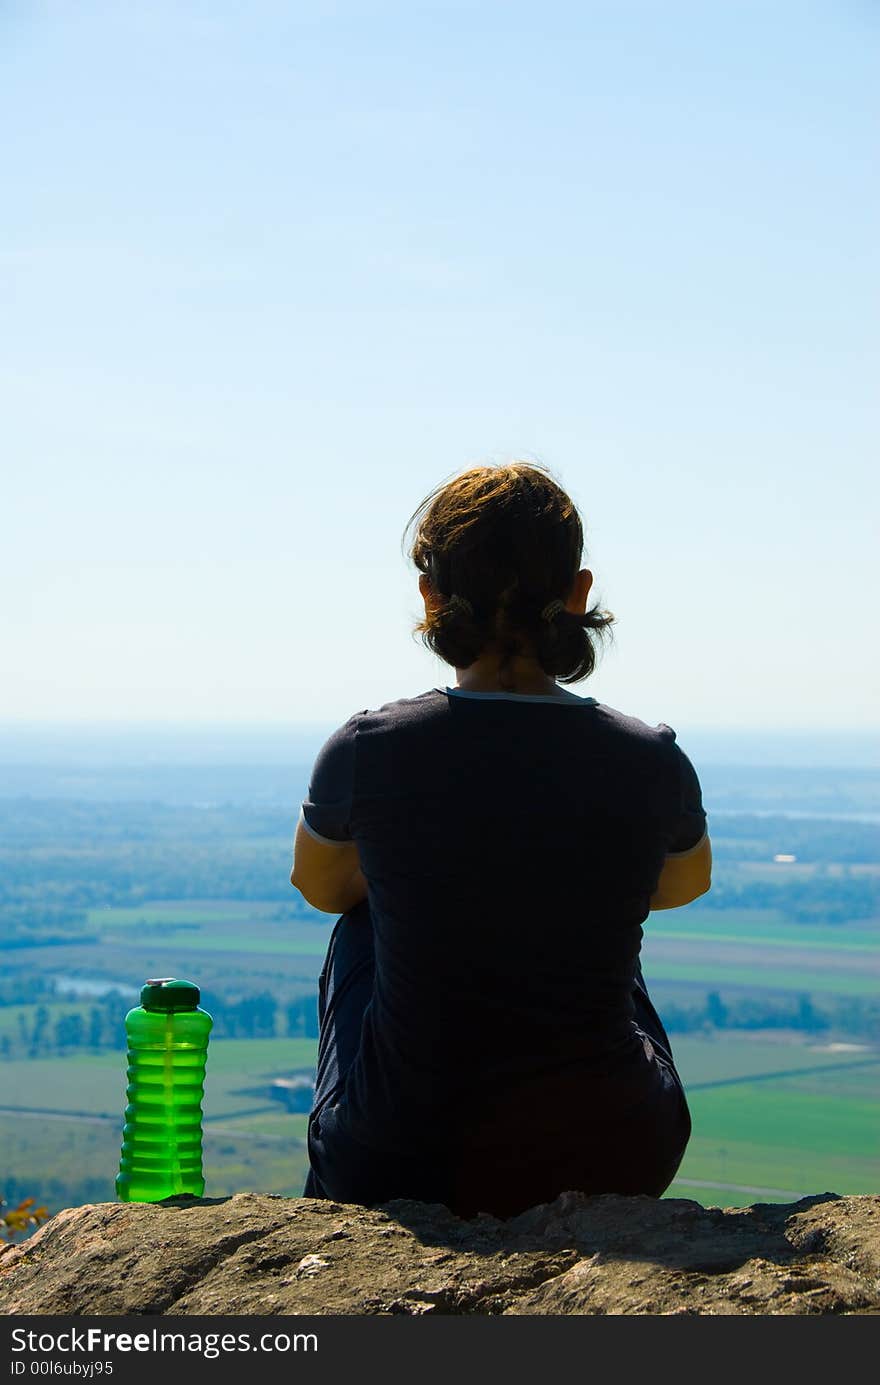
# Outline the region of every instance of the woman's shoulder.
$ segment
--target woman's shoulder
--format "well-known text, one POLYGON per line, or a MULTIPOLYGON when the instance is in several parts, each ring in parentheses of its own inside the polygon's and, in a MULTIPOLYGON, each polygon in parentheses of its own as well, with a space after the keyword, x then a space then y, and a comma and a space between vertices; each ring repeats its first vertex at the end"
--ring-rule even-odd
POLYGON ((600 708, 600 716, 608 742, 614 743, 616 753, 630 763, 647 759, 652 760, 662 775, 671 775, 673 783, 698 784, 697 775, 691 760, 678 742, 676 730, 665 722, 650 724, 636 716, 602 704, 600 708))
POLYGON ((392 718, 396 716, 404 717, 424 711, 429 711, 442 700, 435 687, 413 696, 403 696, 387 701, 353 714, 353 718, 364 717, 381 717, 392 718))
POLYGON ((424 719, 437 711, 441 705, 441 699, 436 688, 417 695, 393 699, 379 704, 374 707, 364 707, 352 713, 333 733, 339 739, 352 739, 360 732, 379 727, 386 727, 399 723, 403 724, 424 719))
POLYGON ((611 729, 617 730, 620 734, 655 743, 669 743, 676 740, 676 731, 664 722, 652 724, 637 716, 600 702, 597 707, 602 721, 611 729))

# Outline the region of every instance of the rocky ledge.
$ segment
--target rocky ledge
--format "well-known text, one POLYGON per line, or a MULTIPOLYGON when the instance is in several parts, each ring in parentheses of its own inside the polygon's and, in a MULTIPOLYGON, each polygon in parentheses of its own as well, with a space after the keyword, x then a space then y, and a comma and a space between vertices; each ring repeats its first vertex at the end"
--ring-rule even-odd
POLYGON ((691 1200, 568 1193, 504 1222, 483 1214, 470 1222, 458 1219, 444 1205, 398 1200, 373 1208, 307 1198, 241 1194, 225 1199, 172 1199, 160 1204, 95 1204, 60 1211, 26 1242, 0 1250, 0 1310, 6 1314, 102 1315, 323 1314, 613 1314, 617 1315, 860 1314, 880 1312, 880 1195, 840 1196, 828 1192, 788 1204, 758 1204, 742 1209, 704 1208, 691 1200))

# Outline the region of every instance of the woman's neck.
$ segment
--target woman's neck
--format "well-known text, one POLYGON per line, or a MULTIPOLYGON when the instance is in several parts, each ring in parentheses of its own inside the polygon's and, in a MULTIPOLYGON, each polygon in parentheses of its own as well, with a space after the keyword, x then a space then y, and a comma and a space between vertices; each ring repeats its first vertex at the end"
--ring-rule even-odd
POLYGON ((505 692, 532 695, 562 695, 563 691, 555 681, 544 672, 537 660, 524 656, 517 656, 506 663, 502 672, 504 681, 499 675, 499 658, 496 654, 485 653, 464 669, 456 669, 457 685, 463 691, 486 692, 505 692))

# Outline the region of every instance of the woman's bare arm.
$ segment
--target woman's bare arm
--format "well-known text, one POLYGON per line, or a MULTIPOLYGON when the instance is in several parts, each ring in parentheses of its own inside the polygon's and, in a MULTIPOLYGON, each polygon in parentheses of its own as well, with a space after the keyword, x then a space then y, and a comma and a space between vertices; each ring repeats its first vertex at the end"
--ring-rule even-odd
POLYGON ((361 870, 357 846, 354 842, 327 842, 316 839, 300 820, 297 825, 294 847, 294 862, 290 878, 291 882, 312 906, 322 912, 343 913, 367 897, 367 882, 361 870))
POLYGON ((667 854, 655 891, 650 900, 651 911, 680 907, 706 893, 711 887, 712 856, 710 840, 706 832, 699 843, 687 851, 667 854))

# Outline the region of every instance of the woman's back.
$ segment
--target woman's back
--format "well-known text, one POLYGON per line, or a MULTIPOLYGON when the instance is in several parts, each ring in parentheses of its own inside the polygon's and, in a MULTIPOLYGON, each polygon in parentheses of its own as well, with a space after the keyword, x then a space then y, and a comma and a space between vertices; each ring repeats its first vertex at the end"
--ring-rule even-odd
POLYGON ((667 726, 653 727, 588 698, 536 698, 436 689, 355 714, 328 740, 315 764, 303 813, 308 828, 331 841, 354 840, 367 884, 375 952, 375 978, 356 1056, 336 1115, 347 1134, 375 1148, 409 1153, 478 1137, 485 1146, 506 1142, 524 1115, 539 1125, 549 1094, 578 1090, 590 1074, 595 1098, 619 1103, 626 1092, 625 1079, 645 1080, 643 1046, 633 1022, 633 991, 643 924, 667 852, 688 850, 706 833, 697 777, 667 726))
POLYGON ((502 1216, 570 1189, 659 1195, 674 1176, 690 1134, 690 1117, 664 1029, 647 995, 638 961, 642 924, 651 907, 673 907, 706 889, 688 890, 698 854, 706 867, 709 854, 698 780, 669 727, 647 724, 559 686, 588 679, 615 615, 588 603, 593 573, 581 566, 584 533, 576 505, 545 469, 518 462, 470 468, 429 495, 410 519, 415 528, 410 550, 425 614, 415 627, 431 652, 456 671, 459 684, 356 713, 330 738, 317 759, 297 836, 292 880, 321 908, 340 912, 319 984, 320 1035, 315 1101, 307 1131, 311 1170, 305 1192, 369 1203, 408 1196, 502 1216))

